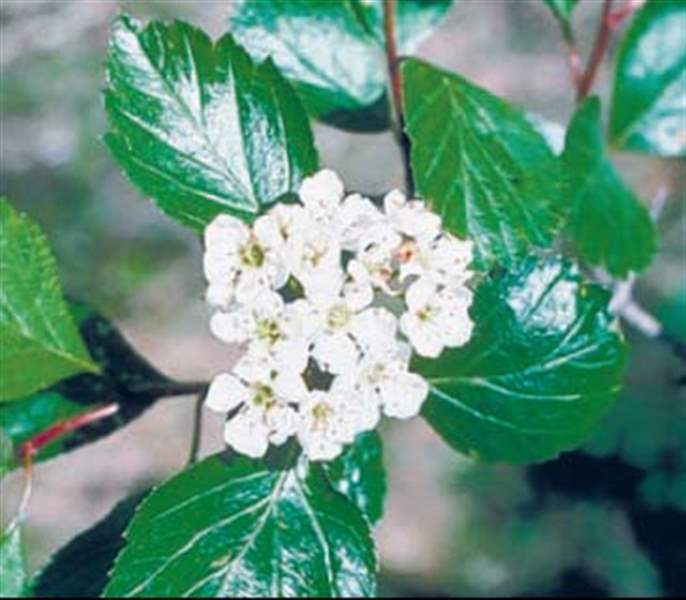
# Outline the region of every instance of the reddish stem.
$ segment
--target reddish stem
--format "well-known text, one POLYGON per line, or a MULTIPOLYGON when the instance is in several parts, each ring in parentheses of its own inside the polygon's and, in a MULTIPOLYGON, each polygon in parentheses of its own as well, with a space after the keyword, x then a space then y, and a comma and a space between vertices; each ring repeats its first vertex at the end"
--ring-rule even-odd
POLYGON ((612 0, 605 0, 604 2, 598 30, 587 66, 577 85, 577 102, 581 102, 586 98, 593 86, 600 66, 608 48, 612 33, 619 27, 637 10, 644 4, 645 0, 627 0, 617 10, 612 11, 612 0))
POLYGON ((92 411, 81 414, 56 424, 41 432, 31 439, 22 444, 19 453, 24 462, 25 469, 30 469, 33 457, 45 446, 59 437, 73 431, 77 430, 95 422, 113 415, 119 411, 120 407, 118 403, 113 403, 100 407, 92 411))

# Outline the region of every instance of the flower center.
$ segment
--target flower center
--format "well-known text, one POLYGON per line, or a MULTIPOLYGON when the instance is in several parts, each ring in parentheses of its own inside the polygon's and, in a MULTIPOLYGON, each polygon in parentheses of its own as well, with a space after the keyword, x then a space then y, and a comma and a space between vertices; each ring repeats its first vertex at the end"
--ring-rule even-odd
POLYGON ((264 262, 265 254, 263 249, 255 239, 250 239, 240 250, 239 255, 241 263, 245 266, 254 268, 258 268, 262 266, 264 262))
POLYGON ((267 320, 258 321, 256 329, 256 335, 259 339, 266 340, 271 346, 281 339, 282 335, 278 323, 274 320, 267 320))
POLYGON ((431 320, 435 314, 435 310, 431 306, 427 305, 416 312, 417 316, 421 321, 426 322, 431 320))
POLYGON ((409 262, 416 256, 417 252, 417 245, 415 241, 411 240, 407 240, 401 244, 394 253, 395 258, 401 263, 405 264, 409 262))
POLYGON ((260 383, 252 385, 253 389, 252 401, 255 406, 264 408, 266 410, 271 409, 276 403, 276 398, 272 388, 264 384, 258 384, 260 383))
POLYGON ((312 415, 318 425, 324 424, 332 412, 332 410, 329 405, 323 402, 321 402, 313 407, 312 411, 312 415))
POLYGON ((312 268, 316 268, 318 266, 325 254, 325 249, 314 244, 308 244, 304 249, 303 253, 303 257, 306 263, 308 263, 312 268))
POLYGON ((341 304, 342 305, 337 305, 331 308, 328 313, 327 324, 332 329, 338 329, 344 327, 349 322, 351 315, 350 311, 345 305, 341 304))

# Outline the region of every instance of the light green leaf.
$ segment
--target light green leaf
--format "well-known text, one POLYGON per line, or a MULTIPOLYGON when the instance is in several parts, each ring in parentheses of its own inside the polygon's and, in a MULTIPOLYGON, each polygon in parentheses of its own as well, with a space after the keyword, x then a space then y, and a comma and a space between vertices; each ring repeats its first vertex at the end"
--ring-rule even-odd
POLYGON ((162 210, 183 224, 200 230, 219 212, 228 212, 248 221, 285 194, 296 190, 301 179, 317 168, 317 157, 308 120, 297 96, 270 61, 256 66, 242 48, 227 34, 215 44, 201 31, 180 21, 168 25, 154 21, 145 28, 130 17, 122 16, 114 23, 108 63, 108 88, 104 94, 111 130, 104 139, 129 178, 156 201, 162 210))
POLYGON ((686 119, 683 112, 686 102, 686 3, 681 0, 649 0, 637 15, 624 39, 619 52, 611 110, 610 133, 613 144, 620 148, 668 156, 684 156, 686 152, 686 119))
POLYGON ((383 453, 381 437, 376 431, 360 433, 353 443, 336 460, 324 463, 324 468, 327 475, 334 488, 354 502, 372 524, 378 522, 382 518, 386 491, 386 476, 383 460, 383 453))
POLYGON ((620 386, 625 349, 613 318, 606 309, 610 295, 598 287, 584 282, 572 265, 553 259, 540 263, 530 258, 515 271, 498 275, 479 285, 470 314, 476 326, 471 340, 465 347, 445 351, 435 360, 420 359, 414 361, 413 369, 423 375, 430 383, 430 395, 423 407, 423 414, 433 428, 454 448, 484 460, 523 463, 548 459, 583 442, 611 404, 620 386))
POLYGON ((0 403, 36 391, 73 374, 86 371, 97 372, 97 367, 90 359, 63 299, 55 262, 46 239, 37 225, 26 216, 16 212, 6 200, 0 198, 0 338, 2 342, 2 359, 0 363, 0 403))
POLYGON ((24 562, 20 528, 13 526, 12 531, 6 532, 0 535, 0 597, 4 598, 23 597, 27 578, 24 562))
POLYGON ((301 464, 298 468, 270 468, 264 463, 240 458, 230 461, 224 456, 216 455, 189 469, 153 491, 142 504, 125 534, 127 545, 116 561, 105 596, 258 597, 356 597, 373 595, 376 564, 375 553, 367 522, 355 506, 332 489, 320 467, 301 464))
MULTIPOLYGON (((283 74, 295 84, 310 114, 334 125, 350 130, 375 131, 389 128, 389 113, 386 92, 387 70, 383 29, 383 0, 367 2, 355 0, 243 0, 236 5, 230 23, 233 34, 258 60, 270 55, 283 74)), ((450 0, 406 0, 395 3, 398 50, 405 55, 413 52, 422 40, 434 29, 450 7, 450 0)))
POLYGON ((416 60, 408 60, 403 64, 406 129, 411 141, 411 162, 417 189, 442 217, 444 227, 461 237, 469 237, 475 244, 478 262, 481 267, 497 261, 509 266, 531 252, 531 246, 547 247, 551 244, 561 219, 561 187, 558 161, 524 114, 497 97, 456 75, 416 60))
POLYGON ((64 380, 51 387, 21 399, 0 406, 0 433, 16 450, 5 465, 8 470, 20 466, 16 454, 21 445, 43 431, 68 419, 113 402, 118 402, 121 408, 117 414, 78 431, 68 432, 42 448, 34 460, 42 461, 97 440, 117 430, 139 416, 156 401, 157 395, 154 391, 156 387, 169 381, 135 352, 118 331, 102 316, 81 305, 71 304, 72 312, 79 325, 81 335, 101 369, 101 374, 80 374, 64 380))
POLYGON ((113 565, 117 555, 124 545, 123 533, 147 492, 141 492, 118 503, 108 515, 89 529, 77 536, 55 554, 31 583, 35 598, 71 598, 78 597, 95 598, 100 596, 109 580, 109 572, 113 565))
POLYGON ((603 132, 600 119, 600 104, 598 98, 590 98, 582 105, 574 116, 567 133, 563 158, 568 187, 566 199, 570 207, 568 230, 582 258, 592 265, 603 265, 612 276, 625 277, 631 271, 641 271, 649 265, 656 250, 656 231, 648 211, 636 198, 633 193, 622 181, 604 152, 605 148, 603 132))

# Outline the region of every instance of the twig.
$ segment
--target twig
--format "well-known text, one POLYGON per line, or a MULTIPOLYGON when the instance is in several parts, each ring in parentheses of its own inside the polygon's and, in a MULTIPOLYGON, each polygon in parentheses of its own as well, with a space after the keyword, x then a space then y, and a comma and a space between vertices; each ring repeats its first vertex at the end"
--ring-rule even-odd
POLYGON ((390 91, 394 118, 393 127, 397 143, 401 151, 404 171, 406 192, 409 196, 414 196, 414 183, 412 175, 410 157, 410 142, 404 131, 403 92, 402 81, 400 69, 400 61, 397 50, 395 28, 395 0, 384 0, 384 28, 387 64, 390 91))
POLYGON ((205 393, 201 393, 197 397, 194 408, 193 419, 193 427, 191 441, 187 466, 191 466, 197 462, 202 436, 202 425, 203 409, 205 397, 205 393))
POLYGON ((88 412, 77 415, 54 425, 41 432, 29 440, 23 443, 19 449, 19 456, 24 466, 24 480, 22 496, 16 515, 8 527, 8 531, 13 531, 25 518, 32 492, 32 487, 34 468, 34 457, 43 447, 65 434, 75 431, 93 423, 112 416, 118 412, 120 408, 118 403, 114 402, 88 412))
POLYGON ((579 82, 577 90, 577 101, 580 102, 587 96, 594 83, 598 70, 609 44, 611 31, 610 22, 610 13, 613 0, 604 0, 599 26, 590 56, 585 70, 579 82))
POLYGON ((577 102, 583 101, 589 93, 593 86, 601 63, 607 52, 612 33, 619 27, 637 10, 642 6, 645 0, 626 0, 622 6, 616 10, 612 12, 612 0, 604 0, 599 26, 590 56, 585 71, 578 81, 577 90, 577 102))

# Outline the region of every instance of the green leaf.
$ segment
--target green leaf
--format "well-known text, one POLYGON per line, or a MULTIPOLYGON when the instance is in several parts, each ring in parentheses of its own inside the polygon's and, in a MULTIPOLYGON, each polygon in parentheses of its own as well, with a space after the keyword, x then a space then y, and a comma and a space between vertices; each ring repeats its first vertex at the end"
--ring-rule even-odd
POLYGON ((155 390, 169 381, 134 351, 117 330, 102 316, 81 305, 72 305, 72 312, 79 324, 81 334, 91 354, 102 369, 99 375, 87 374, 77 375, 62 381, 50 388, 13 402, 0 406, 0 432, 14 447, 15 453, 5 468, 10 469, 20 466, 16 452, 22 444, 54 425, 112 402, 118 402, 121 408, 117 414, 79 430, 63 435, 47 445, 35 457, 35 461, 42 461, 99 439, 122 427, 140 415, 155 402, 158 396, 155 390))
POLYGON ((667 156, 684 156, 686 152, 686 126, 684 116, 684 107, 686 99, 686 4, 681 0, 649 0, 637 15, 624 39, 619 53, 612 102, 610 124, 610 135, 614 145, 621 148, 667 156))
POLYGON ((572 14, 579 0, 542 0, 550 9, 564 31, 565 35, 571 35, 571 20, 572 14))
MULTIPOLYGON (((383 29, 383 0, 367 2, 355 0, 243 0, 236 7, 230 22, 234 36, 258 59, 271 56, 281 71, 297 88, 310 114, 341 128, 362 131, 380 131, 388 128, 390 123, 386 87, 387 70, 383 29)), ((422 40, 434 29, 450 7, 450 0, 405 0, 396 4, 396 32, 399 51, 404 54, 412 53, 422 40)))
POLYGON ((250 461, 242 457, 229 462, 225 456, 216 455, 187 470, 155 490, 142 504, 125 534, 127 545, 116 561, 105 596, 257 597, 368 596, 373 594, 376 565, 375 553, 367 522, 354 505, 331 488, 320 466, 308 466, 302 462, 297 468, 270 468, 263 462, 250 461))
POLYGON ((20 527, 13 527, 11 531, 3 533, 0 537, 0 598, 23 597, 27 578, 23 555, 20 527))
POLYGON ((26 216, 16 212, 6 200, 0 198, 0 338, 2 342, 2 359, 0 363, 0 402, 26 395, 66 377, 84 371, 97 372, 97 367, 90 359, 80 339, 63 298, 55 262, 46 239, 37 225, 26 216))
POLYGON ((636 198, 633 193, 622 181, 604 152, 604 139, 600 116, 600 101, 596 98, 590 98, 582 105, 574 116, 567 132, 563 159, 568 187, 566 197, 570 207, 568 230, 582 258, 592 265, 603 265, 613 276, 624 277, 631 271, 641 271, 649 265, 656 250, 656 231, 648 210, 636 198))
POLYGON ((493 95, 458 76, 417 60, 408 60, 403 65, 406 128, 411 140, 411 162, 417 189, 442 217, 444 227, 461 237, 469 237, 475 244, 478 266, 483 267, 495 261, 510 265, 531 252, 531 246, 547 247, 551 244, 561 217, 559 164, 541 135, 537 132, 523 113, 493 95))
POLYGON ((109 580, 109 572, 113 565, 116 557, 125 544, 123 534, 134 514, 136 509, 148 492, 143 492, 126 499, 117 504, 107 516, 92 527, 76 537, 54 555, 49 562, 33 580, 32 585, 35 597, 58 598, 90 597, 95 598, 100 596, 109 580))
POLYGON ((431 394, 423 406, 423 414, 433 428, 456 450, 472 454, 484 460, 523 463, 548 459, 579 444, 589 433, 611 404, 620 386, 626 348, 607 309, 609 294, 598 287, 584 282, 573 265, 555 259, 539 262, 529 258, 516 271, 501 274, 483 282, 478 289, 470 312, 475 325, 472 340, 463 348, 447 350, 436 360, 416 360, 412 368, 428 379, 431 394))
POLYGON ((242 48, 227 34, 215 44, 201 31, 180 21, 169 24, 153 22, 144 28, 130 17, 120 16, 114 24, 108 63, 108 88, 105 93, 106 107, 111 129, 104 139, 127 175, 144 193, 153 197, 162 210, 183 224, 201 230, 217 213, 226 212, 249 221, 286 193, 294 191, 303 177, 317 168, 317 157, 308 121, 297 95, 269 60, 256 66, 242 48))
POLYGON ((345 495, 350 500, 354 502, 372 524, 377 523, 382 518, 387 486, 385 469, 383 462, 383 453, 381 437, 376 431, 359 433, 354 443, 349 446, 340 457, 333 461, 324 463, 324 468, 329 480, 337 491, 345 495))

